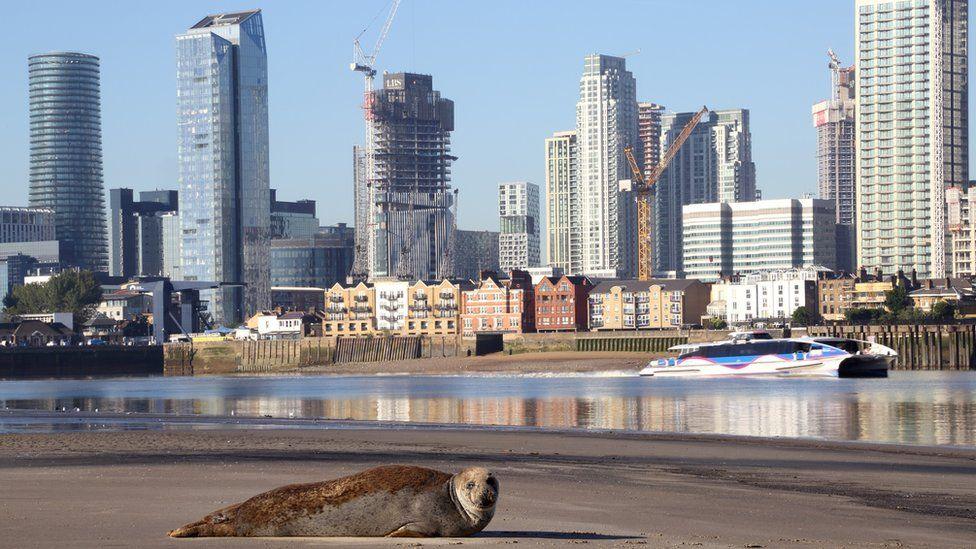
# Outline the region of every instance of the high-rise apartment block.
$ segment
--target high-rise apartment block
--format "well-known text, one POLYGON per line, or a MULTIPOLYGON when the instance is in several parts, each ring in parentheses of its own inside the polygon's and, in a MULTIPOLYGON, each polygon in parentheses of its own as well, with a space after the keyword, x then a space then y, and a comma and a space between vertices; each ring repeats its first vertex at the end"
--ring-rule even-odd
POLYGON ((163 214, 176 214, 178 207, 178 191, 151 191, 139 193, 139 201, 135 200, 132 189, 124 188, 110 189, 109 228, 110 241, 109 254, 109 274, 113 276, 128 277, 141 276, 171 276, 164 269, 164 259, 166 250, 163 241, 163 214))
POLYGON ((270 306, 270 277, 269 254, 270 211, 268 115, 268 76, 265 38, 260 10, 207 16, 177 38, 179 207, 182 230, 182 269, 184 279, 242 284, 207 292, 211 313, 217 323, 233 323, 270 306))
POLYGON ((454 274, 454 243, 456 228, 456 197, 450 186, 451 163, 455 159, 450 153, 450 135, 454 128, 454 103, 433 90, 432 76, 408 73, 383 74, 383 88, 374 91, 367 100, 366 118, 373 136, 373 151, 364 151, 373 161, 364 163, 368 173, 358 180, 367 188, 356 192, 358 201, 360 194, 368 193, 366 226, 357 226, 357 230, 367 230, 368 275, 372 278, 392 276, 413 279, 440 279, 454 274))
POLYGON ((953 186, 945 190, 946 204, 947 247, 949 251, 948 274, 954 277, 976 277, 976 221, 973 217, 973 207, 976 203, 976 186, 971 181, 965 184, 953 186))
POLYGON ((53 210, 46 208, 14 207, 0 206, 0 243, 20 243, 56 240, 56 215, 53 210))
POLYGON ((546 228, 547 264, 560 269, 566 273, 576 273, 582 270, 579 224, 580 220, 578 185, 578 158, 577 135, 575 131, 560 131, 545 140, 546 168, 546 198, 547 224, 546 228))
POLYGON ((56 232, 65 262, 72 266, 103 272, 107 266, 107 247, 102 169, 100 96, 100 66, 98 57, 82 53, 57 52, 31 56, 29 62, 30 126, 30 206, 50 209, 55 212, 56 232))
POLYGON ((633 194, 620 192, 620 181, 631 177, 624 151, 625 147, 634 147, 640 153, 636 83, 623 58, 596 54, 586 56, 577 106, 577 185, 578 189, 580 268, 568 272, 598 278, 628 276, 636 271, 636 206, 633 194))
POLYGON ((661 135, 661 120, 665 107, 651 102, 639 102, 638 107, 638 129, 642 155, 640 159, 642 172, 646 173, 659 163, 661 155, 660 141, 661 135))
POLYGON ((835 57, 830 59, 832 97, 816 104, 812 108, 813 124, 817 133, 818 183, 820 198, 832 200, 836 203, 837 223, 853 225, 855 220, 855 192, 854 188, 855 168, 854 140, 855 112, 854 96, 855 92, 854 67, 843 68, 835 57))
POLYGON ((888 275, 916 270, 920 277, 943 278, 947 272, 945 201, 946 186, 968 182, 968 0, 856 0, 856 138, 857 158, 856 227, 859 266, 888 275))
MULTIPOLYGON (((655 272, 680 272, 682 263, 682 209, 685 205, 718 202, 728 203, 754 201, 757 196, 755 166, 752 160, 749 112, 746 108, 711 111, 707 120, 703 119, 696 127, 661 176, 657 184, 655 208, 654 238, 655 272)), ((661 117, 661 149, 666 151, 695 113, 667 113, 661 117)))
POLYGON ((714 281, 729 275, 815 266, 832 269, 836 266, 835 219, 834 203, 828 200, 816 199, 781 199, 738 203, 718 202, 683 206, 683 271, 687 277, 708 281, 714 281))
POLYGON ((527 182, 499 183, 498 201, 500 226, 499 245, 499 263, 501 270, 505 272, 516 269, 523 270, 540 265, 540 256, 539 189, 537 185, 527 182))

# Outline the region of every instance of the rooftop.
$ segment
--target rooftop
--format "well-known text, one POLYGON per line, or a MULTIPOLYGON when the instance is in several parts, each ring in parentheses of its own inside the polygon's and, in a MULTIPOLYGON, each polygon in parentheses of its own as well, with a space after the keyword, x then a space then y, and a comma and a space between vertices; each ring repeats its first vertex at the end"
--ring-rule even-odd
POLYGON ((247 11, 208 15, 190 28, 195 29, 234 25, 239 24, 254 15, 260 13, 259 9, 247 11))

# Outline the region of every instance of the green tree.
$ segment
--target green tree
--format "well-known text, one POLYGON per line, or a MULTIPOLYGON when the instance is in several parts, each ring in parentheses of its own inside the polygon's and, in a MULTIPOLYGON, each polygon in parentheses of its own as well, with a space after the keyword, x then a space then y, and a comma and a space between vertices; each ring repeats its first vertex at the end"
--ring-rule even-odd
POLYGON ((728 327, 727 323, 724 319, 718 318, 708 318, 703 321, 703 328, 711 330, 724 330, 728 327))
POLYGON ((912 302, 907 289, 904 285, 898 284, 885 293, 885 297, 884 306, 887 310, 895 315, 912 306, 912 302))
POLYGON ((955 315, 955 306, 952 304, 943 300, 940 300, 933 304, 930 313, 930 318, 937 321, 948 321, 953 319, 955 315))
POLYGON ((868 324, 879 321, 885 312, 881 309, 857 308, 852 308, 845 311, 845 317, 848 322, 854 324, 868 324))
POLYGON ((72 312, 76 326, 82 324, 91 318, 102 299, 102 291, 91 271, 79 271, 69 270, 53 276, 48 282, 40 284, 27 284, 15 287, 4 301, 5 312, 12 315, 23 314, 36 314, 60 312, 72 312))
POLYGON ((794 311, 792 315, 792 324, 798 326, 808 326, 815 323, 816 319, 816 314, 805 306, 799 306, 794 311))

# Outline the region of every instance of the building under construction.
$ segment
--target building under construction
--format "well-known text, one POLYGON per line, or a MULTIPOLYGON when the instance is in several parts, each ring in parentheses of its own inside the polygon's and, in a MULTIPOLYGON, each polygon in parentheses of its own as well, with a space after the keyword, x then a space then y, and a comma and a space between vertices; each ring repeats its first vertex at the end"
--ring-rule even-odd
POLYGON ((432 88, 432 76, 407 73, 383 74, 383 88, 371 92, 366 99, 366 122, 372 138, 372 150, 364 150, 365 161, 358 161, 356 183, 358 230, 363 230, 365 238, 360 240, 357 253, 364 255, 368 278, 393 277, 409 279, 427 279, 454 276, 453 262, 456 225, 456 194, 450 187, 451 162, 455 159, 450 153, 450 134, 454 126, 454 102, 443 98, 432 88))

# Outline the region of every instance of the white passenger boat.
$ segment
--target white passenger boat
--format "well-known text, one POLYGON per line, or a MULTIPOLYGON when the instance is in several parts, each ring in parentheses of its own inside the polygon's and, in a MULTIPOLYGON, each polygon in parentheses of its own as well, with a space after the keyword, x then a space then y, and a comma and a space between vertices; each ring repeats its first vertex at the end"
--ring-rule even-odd
POLYGON ((889 348, 875 343, 841 338, 792 338, 774 339, 750 333, 746 337, 734 333, 729 341, 675 346, 670 349, 679 352, 679 356, 653 361, 640 371, 641 376, 670 377, 683 377, 741 375, 775 375, 788 376, 809 375, 843 377, 886 377, 889 368, 893 366, 897 353, 889 348))

